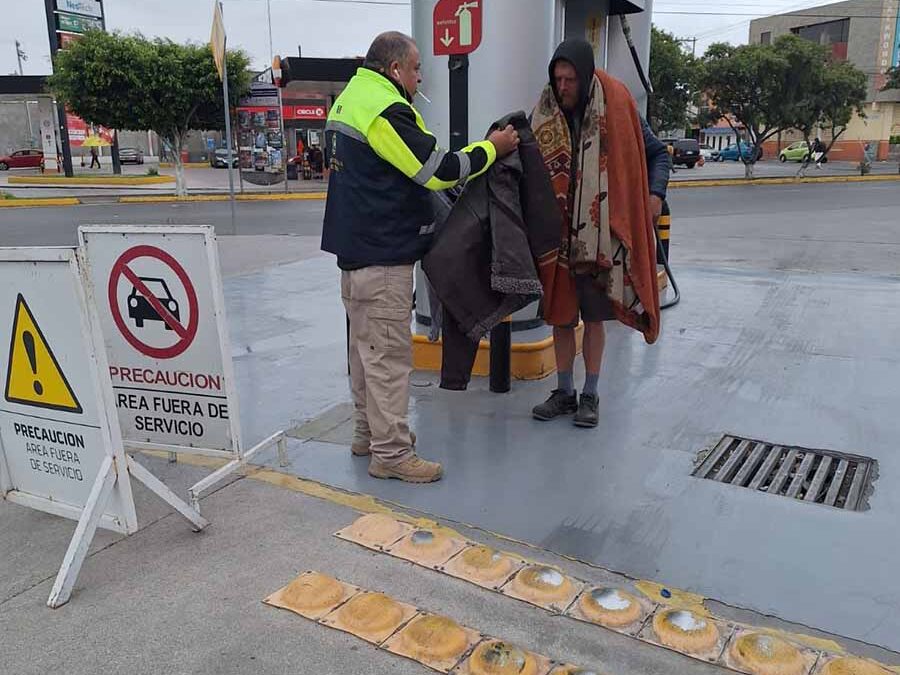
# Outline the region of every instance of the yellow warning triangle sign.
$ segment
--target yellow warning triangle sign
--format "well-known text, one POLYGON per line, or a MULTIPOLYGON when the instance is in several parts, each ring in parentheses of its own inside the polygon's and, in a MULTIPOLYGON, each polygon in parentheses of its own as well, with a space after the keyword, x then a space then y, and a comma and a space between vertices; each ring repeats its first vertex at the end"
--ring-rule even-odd
POLYGON ((84 412, 77 398, 23 296, 18 294, 10 347, 5 397, 8 402, 50 409, 78 413, 84 412))

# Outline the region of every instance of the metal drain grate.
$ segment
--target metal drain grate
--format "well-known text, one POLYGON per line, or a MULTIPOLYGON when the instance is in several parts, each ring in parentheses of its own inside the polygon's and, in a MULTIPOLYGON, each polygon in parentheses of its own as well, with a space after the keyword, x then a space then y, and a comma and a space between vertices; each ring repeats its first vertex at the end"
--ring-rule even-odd
POLYGON ((776 445, 769 443, 727 435, 710 451, 699 458, 700 465, 692 475, 699 478, 707 479, 799 500, 852 511, 862 511, 868 508, 868 497, 877 474, 877 463, 874 459, 834 452, 776 445))

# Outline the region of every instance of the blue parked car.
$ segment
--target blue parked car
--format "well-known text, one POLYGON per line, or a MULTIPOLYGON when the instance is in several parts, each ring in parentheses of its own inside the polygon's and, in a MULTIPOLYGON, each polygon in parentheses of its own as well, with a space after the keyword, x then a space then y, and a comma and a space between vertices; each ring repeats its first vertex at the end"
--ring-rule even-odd
POLYGON ((735 161, 741 161, 741 154, 744 159, 749 159, 754 151, 754 146, 742 141, 740 143, 740 156, 738 149, 738 144, 732 144, 720 150, 714 157, 715 160, 722 162, 726 160, 735 161))

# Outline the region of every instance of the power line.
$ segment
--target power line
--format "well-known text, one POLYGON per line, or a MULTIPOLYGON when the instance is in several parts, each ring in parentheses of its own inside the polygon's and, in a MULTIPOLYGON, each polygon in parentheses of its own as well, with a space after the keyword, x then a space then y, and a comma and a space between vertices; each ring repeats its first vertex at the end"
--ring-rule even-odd
MULTIPOLYGON (((851 14, 829 14, 794 12, 773 14, 769 15, 757 12, 713 12, 678 10, 664 10, 658 11, 654 9, 653 14, 670 15, 703 16, 724 16, 747 17, 768 18, 772 17, 793 18, 823 18, 835 20, 839 20, 855 18, 864 19, 895 19, 897 15, 851 14)), ((337 1, 335 0, 312 0, 315 1, 337 1)))
MULTIPOLYGON (((736 29, 750 23, 753 19, 746 19, 725 26, 715 27, 707 31, 703 31, 695 36, 699 39, 706 39, 720 33, 736 29)), ((794 4, 782 9, 782 13, 794 11, 801 11, 806 8, 805 6, 809 4, 809 0, 805 0, 794 4)))

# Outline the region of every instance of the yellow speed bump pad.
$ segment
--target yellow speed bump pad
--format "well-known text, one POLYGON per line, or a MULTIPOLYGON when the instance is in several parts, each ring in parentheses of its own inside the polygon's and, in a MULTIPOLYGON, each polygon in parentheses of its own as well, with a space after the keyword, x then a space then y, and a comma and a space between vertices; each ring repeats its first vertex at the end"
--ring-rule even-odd
POLYGON ((329 576, 316 572, 306 572, 283 588, 266 598, 265 603, 279 608, 288 610, 312 620, 318 620, 326 615, 339 605, 358 592, 358 588, 343 583, 329 576))
POLYGON ((473 545, 468 547, 446 564, 442 570, 449 575, 456 577, 488 589, 497 590, 509 579, 511 575, 519 571, 526 563, 523 561, 485 546, 473 545))
POLYGON ((374 644, 381 644, 400 627, 418 613, 415 607, 397 601, 381 593, 363 592, 352 598, 321 620, 322 624, 351 634, 374 644))
POLYGON ((715 621, 690 610, 682 609, 665 609, 657 612, 653 618, 652 626, 648 626, 647 631, 652 630, 652 634, 647 634, 648 638, 674 650, 693 656, 710 660, 716 660, 721 652, 724 641, 722 633, 715 621))
POLYGON ((501 591, 504 594, 551 611, 562 612, 566 610, 581 590, 582 583, 574 580, 552 567, 541 565, 531 565, 521 570, 501 591))
POLYGON ((498 640, 489 640, 478 645, 469 657, 456 672, 460 675, 547 675, 552 663, 545 657, 533 654, 517 647, 509 643, 498 640))
POLYGON ((481 638, 478 633, 460 626, 451 619, 439 615, 420 614, 382 646, 388 651, 414 660, 440 672, 449 673, 460 660, 481 638))
POLYGON ((336 533, 336 537, 370 548, 382 550, 413 531, 413 526, 401 522, 385 514, 373 513, 364 516, 358 519, 351 525, 336 533))
POLYGON ((730 668, 756 675, 805 675, 813 666, 817 658, 815 653, 805 651, 778 637, 758 632, 744 631, 735 636, 726 655, 726 661, 730 668))
POLYGON ((438 531, 420 528, 415 529, 396 543, 389 547, 388 552, 394 556, 427 567, 437 568, 461 551, 467 543, 438 531))
POLYGON ((619 588, 605 587, 587 588, 569 612, 570 616, 620 631, 633 627, 639 628, 640 624, 648 613, 650 608, 645 606, 637 597, 619 588))
POLYGON ((880 665, 874 662, 859 658, 843 657, 833 659, 827 662, 818 672, 819 675, 892 675, 892 673, 880 665))

